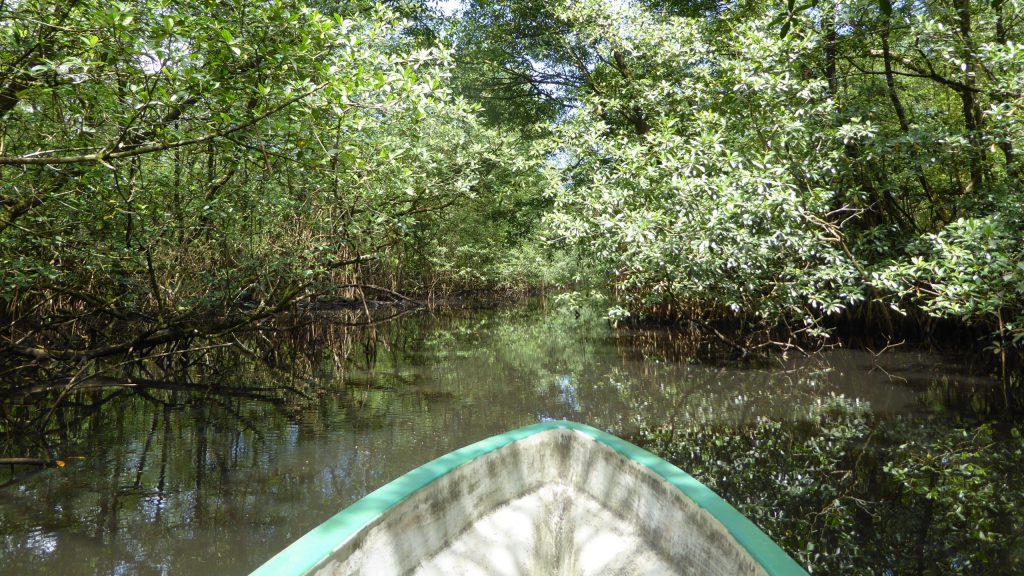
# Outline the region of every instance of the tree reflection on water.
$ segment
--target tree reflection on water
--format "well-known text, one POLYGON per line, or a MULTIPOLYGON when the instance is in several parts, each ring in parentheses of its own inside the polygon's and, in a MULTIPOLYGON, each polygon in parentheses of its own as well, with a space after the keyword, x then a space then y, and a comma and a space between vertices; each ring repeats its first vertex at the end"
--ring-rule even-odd
POLYGON ((751 518, 813 573, 885 574, 1021 573, 1024 497, 1017 482, 1024 459, 1019 405, 1007 404, 1000 386, 969 364, 921 352, 892 351, 877 357, 867 352, 837 351, 806 359, 737 360, 688 332, 609 329, 596 310, 560 308, 544 301, 489 310, 465 310, 405 317, 369 330, 352 328, 328 314, 251 336, 236 345, 210 348, 183 367, 135 366, 135 377, 210 388, 208 392, 167 387, 100 389, 78 393, 55 412, 47 435, 27 435, 18 429, 40 406, 6 404, 2 455, 38 453, 72 457, 64 469, 0 471, 8 485, 0 491, 0 574, 245 573, 341 508, 414 467, 473 441, 545 418, 569 418, 603 428, 650 449, 698 477, 751 518), (262 396, 220 392, 260 390, 262 396))

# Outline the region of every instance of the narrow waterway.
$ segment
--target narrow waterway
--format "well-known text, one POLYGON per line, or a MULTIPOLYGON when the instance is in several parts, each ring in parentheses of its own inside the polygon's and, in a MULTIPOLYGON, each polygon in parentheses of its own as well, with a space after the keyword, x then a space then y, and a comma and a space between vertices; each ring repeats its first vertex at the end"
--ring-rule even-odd
MULTIPOLYGON (((836 538, 817 518, 799 518, 806 504, 821 510, 827 522, 830 498, 867 500, 837 469, 849 463, 849 448, 830 453, 832 443, 880 445, 940 441, 1000 395, 999 383, 965 362, 897 348, 876 356, 869 352, 833 351, 811 358, 781 358, 755 363, 694 361, 700 355, 685 332, 612 330, 597 312, 535 301, 495 310, 466 310, 412 315, 378 326, 374 331, 346 329, 333 339, 290 344, 273 369, 295 375, 311 398, 290 398, 281 403, 160 391, 145 396, 125 395, 80 418, 66 417, 60 447, 68 465, 25 476, 0 471, 0 574, 246 574, 298 536, 372 490, 434 457, 491 435, 545 419, 569 419, 593 425, 663 454, 732 500, 744 512, 771 508, 766 529, 788 530, 806 521, 805 534, 775 534, 787 546, 814 546, 814 533, 829 541, 817 545, 828 556, 836 538), (815 486, 798 491, 802 479, 835 478, 835 495, 817 494, 815 486), (775 454, 793 465, 784 471, 758 469, 772 464, 758 455, 775 454), (809 488, 820 502, 807 503, 809 488)), ((921 537, 919 523, 908 524, 905 544, 874 543, 867 533, 879 510, 851 504, 846 531, 864 551, 850 558, 864 573, 881 573, 901 564, 887 550, 904 546, 908 555, 921 537)), ((236 357, 222 371, 245 386, 272 381, 277 373, 236 357)), ((945 561, 977 568, 976 550, 952 550, 945 561)), ((995 518, 992 533, 1013 529, 1017 519, 995 518)), ((9 449, 25 439, 3 439, 9 449)), ((842 566, 821 556, 821 566, 842 566)), ((884 458, 873 465, 883 474, 884 458)))

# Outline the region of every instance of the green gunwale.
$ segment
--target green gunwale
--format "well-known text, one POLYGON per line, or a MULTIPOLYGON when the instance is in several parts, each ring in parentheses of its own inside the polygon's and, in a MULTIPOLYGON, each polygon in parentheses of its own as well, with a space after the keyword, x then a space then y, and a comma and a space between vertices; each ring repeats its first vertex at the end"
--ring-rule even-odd
POLYGON ((806 572, 765 534, 734 508, 697 480, 677 467, 647 451, 619 438, 590 426, 568 421, 546 421, 494 436, 449 453, 415 469, 380 488, 335 515, 294 542, 253 572, 249 576, 299 576, 307 574, 365 526, 424 487, 462 465, 509 444, 541 432, 558 429, 570 429, 583 434, 646 467, 682 492, 721 523, 735 539, 770 576, 808 576, 806 572))

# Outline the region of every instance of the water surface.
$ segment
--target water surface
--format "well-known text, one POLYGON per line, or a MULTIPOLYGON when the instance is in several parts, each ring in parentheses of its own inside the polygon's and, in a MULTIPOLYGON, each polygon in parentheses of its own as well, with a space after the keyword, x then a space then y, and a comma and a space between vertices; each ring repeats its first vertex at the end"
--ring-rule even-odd
POLYGON ((291 373, 313 399, 290 398, 280 405, 252 399, 154 392, 147 398, 126 394, 88 416, 67 421, 58 455, 70 458, 66 467, 19 478, 0 492, 0 574, 246 574, 294 539, 358 498, 413 468, 454 449, 498 433, 546 419, 575 419, 652 448, 651 431, 682 423, 704 429, 755 430, 769 420, 787 429, 817 422, 821 413, 839 405, 881 418, 911 422, 958 418, 948 410, 948 397, 981 398, 996 384, 972 367, 925 353, 891 350, 877 357, 869 352, 839 351, 812 358, 776 358, 756 365, 722 358, 710 363, 693 361, 694 349, 687 334, 663 331, 614 331, 595 313, 533 301, 510 308, 415 314, 369 331, 325 328, 333 335, 294 345, 273 360, 274 370, 234 358, 223 370, 246 385, 274 381, 280 373, 291 373))

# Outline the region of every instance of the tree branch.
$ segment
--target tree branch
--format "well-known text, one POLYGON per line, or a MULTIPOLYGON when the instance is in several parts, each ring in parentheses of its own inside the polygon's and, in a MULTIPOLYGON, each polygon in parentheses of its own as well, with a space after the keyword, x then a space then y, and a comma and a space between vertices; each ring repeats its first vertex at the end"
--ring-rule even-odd
POLYGON ((94 154, 73 156, 34 156, 0 157, 0 165, 47 165, 89 163, 103 163, 108 160, 132 157, 151 153, 164 151, 203 143, 232 134, 252 126, 293 104, 321 90, 328 85, 330 81, 324 81, 308 91, 288 99, 266 112, 244 122, 195 138, 179 140, 174 142, 154 143, 132 147, 125 150, 113 151, 105 149, 94 154))

